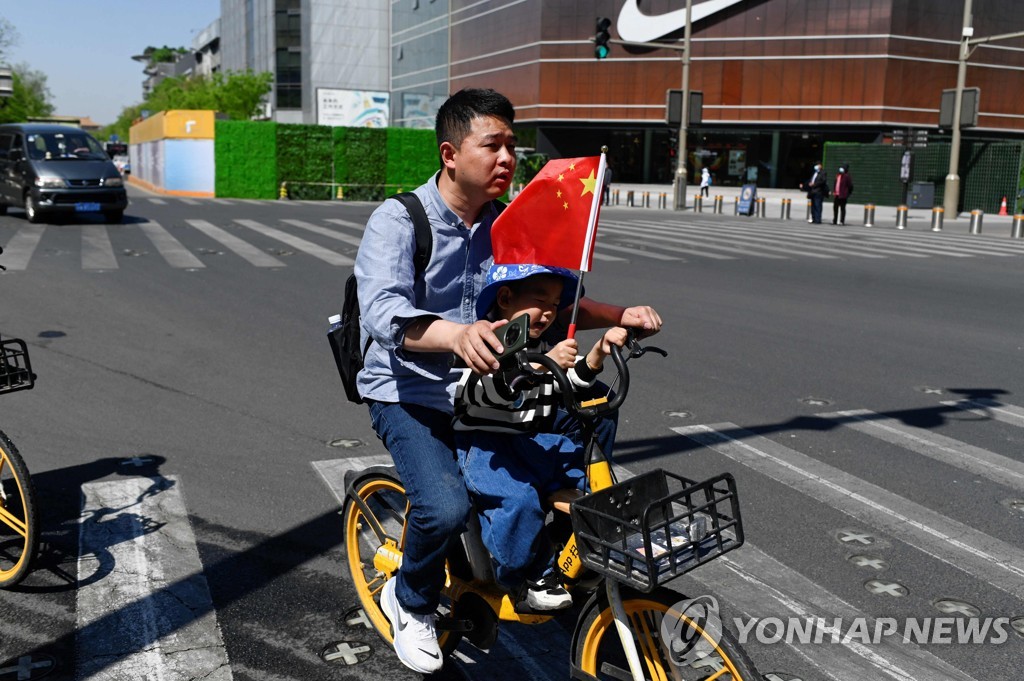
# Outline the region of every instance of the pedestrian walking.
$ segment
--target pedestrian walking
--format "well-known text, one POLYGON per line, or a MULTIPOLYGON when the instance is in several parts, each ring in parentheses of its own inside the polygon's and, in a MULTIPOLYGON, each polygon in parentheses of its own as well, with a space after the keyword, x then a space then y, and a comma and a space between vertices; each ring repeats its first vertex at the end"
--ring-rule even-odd
POLYGON ((811 201, 811 217, 808 221, 815 224, 821 224, 823 203, 824 199, 829 193, 828 183, 825 177, 821 163, 820 161, 814 165, 813 173, 809 181, 799 187, 807 192, 807 196, 811 201))
POLYGON ((610 205, 610 187, 612 179, 612 169, 610 164, 606 159, 606 163, 602 193, 602 200, 605 206, 610 205))
POLYGON ((838 172, 835 181, 833 189, 834 200, 832 225, 845 225, 847 201, 853 190, 853 182, 849 172, 849 167, 847 163, 838 168, 838 172))
POLYGON ((709 169, 707 167, 703 167, 701 171, 700 192, 702 197, 709 197, 709 191, 712 181, 709 169))

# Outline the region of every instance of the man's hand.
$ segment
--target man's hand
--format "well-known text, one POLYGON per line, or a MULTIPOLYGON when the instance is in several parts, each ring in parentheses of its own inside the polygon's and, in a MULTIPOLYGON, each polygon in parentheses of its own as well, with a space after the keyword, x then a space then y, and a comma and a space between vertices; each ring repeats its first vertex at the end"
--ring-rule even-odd
POLYGON ((578 342, 574 339, 567 339, 560 342, 547 353, 547 356, 556 361, 561 368, 566 370, 574 366, 578 352, 578 342))
POLYGON ((499 368, 499 363, 494 354, 503 352, 504 348, 493 331, 509 323, 505 320, 491 322, 484 320, 480 320, 470 325, 461 327, 455 336, 452 349, 474 372, 483 375, 491 373, 499 368))
POLYGON ((644 337, 653 335, 659 332, 662 324, 661 316, 650 306, 633 306, 625 309, 622 314, 620 324, 625 327, 637 328, 642 330, 641 336, 644 337))

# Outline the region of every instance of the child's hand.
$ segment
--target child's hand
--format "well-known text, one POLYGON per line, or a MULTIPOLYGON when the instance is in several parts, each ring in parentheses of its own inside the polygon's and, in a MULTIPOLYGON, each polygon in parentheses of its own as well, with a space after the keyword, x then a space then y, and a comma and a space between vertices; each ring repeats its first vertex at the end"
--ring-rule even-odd
POLYGON ((611 346, 614 345, 619 347, 623 347, 627 339, 628 335, 627 329, 620 327, 613 327, 606 331, 600 342, 600 351, 604 356, 608 356, 611 352, 611 346))
POLYGON ((560 342, 546 354, 547 356, 556 361, 561 368, 568 369, 574 366, 578 350, 578 342, 574 339, 567 339, 560 342))

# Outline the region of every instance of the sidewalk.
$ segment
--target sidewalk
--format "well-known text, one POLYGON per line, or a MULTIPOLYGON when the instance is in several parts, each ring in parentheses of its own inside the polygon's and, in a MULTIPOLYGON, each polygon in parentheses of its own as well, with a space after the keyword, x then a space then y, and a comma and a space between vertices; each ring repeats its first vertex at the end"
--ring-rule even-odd
MULTIPOLYGON (((674 195, 672 185, 618 183, 612 182, 611 187, 611 209, 646 210, 663 212, 672 209, 674 195), (630 208, 626 203, 629 190, 634 192, 634 207, 630 208), (644 192, 649 192, 649 208, 643 207, 644 192), (659 208, 663 194, 665 208, 659 208), (618 205, 614 202, 618 191, 618 205)), ((749 216, 750 220, 773 222, 781 220, 782 198, 791 199, 790 221, 807 223, 807 198, 805 192, 797 189, 771 188, 758 188, 758 198, 765 199, 765 218, 749 216)), ((703 199, 703 214, 712 215, 715 196, 723 196, 723 215, 734 216, 735 199, 740 195, 741 187, 725 186, 711 186, 709 197, 703 199)), ((982 219, 982 236, 1011 237, 1014 215, 1002 216, 987 212, 982 219)), ((908 209, 906 230, 911 231, 932 231, 932 209, 908 209)), ((945 214, 941 231, 953 234, 970 234, 970 212, 963 212, 955 219, 945 214)), ((883 229, 896 229, 897 206, 876 206, 873 227, 883 229)), ((865 219, 864 203, 848 203, 846 226, 863 226, 865 219)), ((693 214, 694 199, 700 192, 699 185, 688 185, 686 195, 686 209, 682 214, 693 214)), ((831 227, 833 213, 832 200, 825 200, 822 213, 823 226, 831 227)))

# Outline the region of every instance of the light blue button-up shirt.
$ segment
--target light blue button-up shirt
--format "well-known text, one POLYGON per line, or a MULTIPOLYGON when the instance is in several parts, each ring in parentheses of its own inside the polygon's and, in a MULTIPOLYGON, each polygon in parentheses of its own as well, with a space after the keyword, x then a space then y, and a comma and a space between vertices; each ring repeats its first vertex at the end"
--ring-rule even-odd
POLYGON ((387 200, 374 211, 367 223, 355 264, 362 324, 362 347, 373 338, 357 380, 359 393, 365 399, 416 404, 452 413, 455 390, 461 371, 452 367, 455 357, 452 353, 425 353, 406 351, 402 347, 406 330, 414 320, 433 317, 463 324, 476 322, 475 304, 492 260, 490 230, 497 213, 492 203, 485 206, 477 223, 468 228, 444 202, 439 192, 436 176, 413 191, 422 202, 431 226, 433 241, 431 257, 423 277, 415 278, 415 236, 412 220, 402 203, 396 200, 387 200))

